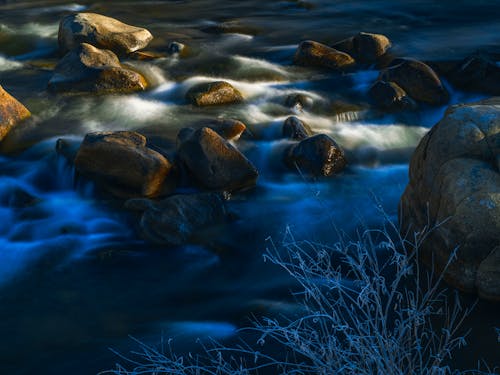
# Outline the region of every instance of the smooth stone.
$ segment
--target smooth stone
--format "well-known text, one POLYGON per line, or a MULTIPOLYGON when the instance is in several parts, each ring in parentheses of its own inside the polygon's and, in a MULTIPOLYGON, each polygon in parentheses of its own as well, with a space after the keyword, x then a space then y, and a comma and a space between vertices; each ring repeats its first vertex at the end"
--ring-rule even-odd
POLYGON ((349 54, 354 57, 357 61, 365 63, 372 63, 385 54, 391 46, 391 42, 385 35, 361 32, 356 35, 336 43, 332 47, 338 50, 349 54))
POLYGON ((256 183, 258 173, 256 169, 248 159, 238 150, 226 140, 213 130, 207 127, 203 127, 194 131, 187 131, 179 137, 178 157, 198 183, 210 190, 233 191, 247 189, 253 187, 256 183))
POLYGON ((58 39, 61 52, 66 53, 71 50, 76 48, 82 43, 88 43, 102 49, 108 49, 118 54, 127 54, 145 48, 153 38, 151 34, 147 29, 139 27, 131 26, 113 18, 93 13, 77 13, 65 17, 60 21, 58 39))
POLYGON ((396 63, 382 71, 379 76, 379 80, 387 82, 394 82, 399 86, 412 98, 417 101, 423 102, 432 105, 442 105, 449 101, 449 94, 439 78, 432 68, 420 61, 409 59, 397 59, 396 63))
POLYGON ((143 91, 147 86, 145 78, 138 73, 132 70, 123 68, 120 63, 117 56, 111 51, 99 49, 89 44, 83 43, 80 46, 67 53, 56 66, 54 73, 48 84, 49 89, 56 92, 105 94, 116 93, 129 93, 137 91, 143 91))
POLYGON ((119 197, 154 197, 166 194, 165 188, 170 185, 166 183, 173 165, 162 155, 146 146, 146 138, 139 133, 127 131, 118 131, 116 132, 102 132, 90 133, 86 135, 75 158, 75 167, 78 172, 94 181, 101 187, 119 197))
POLYGON ((188 90, 186 97, 187 100, 194 105, 199 106, 208 106, 241 103, 243 100, 243 96, 239 91, 230 84, 224 81, 217 81, 215 82, 211 82, 198 84, 188 90))
POLYGON ((344 152, 336 142, 330 137, 324 134, 319 134, 305 139, 287 149, 285 153, 285 164, 291 169, 299 170, 300 173, 310 174, 314 176, 332 176, 343 170, 347 163, 344 152))
POLYGON ((298 65, 319 67, 326 68, 338 71, 343 71, 355 66, 355 60, 348 54, 337 50, 321 43, 309 40, 307 40, 300 43, 294 57, 294 63, 298 65))
POLYGON ((500 95, 500 66, 488 56, 484 54, 476 54, 467 58, 459 64, 452 71, 450 79, 452 83, 460 88, 471 91, 475 91, 491 95, 500 95))
POLYGON ((285 121, 282 128, 282 133, 283 137, 288 138, 294 140, 301 140, 305 139, 313 134, 311 128, 304 122, 295 116, 289 116, 285 121))
POLYGON ((30 111, 22 104, 12 96, 4 90, 0 84, 0 142, 4 139, 13 128, 22 121, 26 119, 31 116, 30 111))
POLYGON ((408 96, 404 90, 394 82, 376 81, 369 90, 369 95, 375 105, 380 109, 389 111, 406 110, 414 110, 417 106, 416 102, 408 96))

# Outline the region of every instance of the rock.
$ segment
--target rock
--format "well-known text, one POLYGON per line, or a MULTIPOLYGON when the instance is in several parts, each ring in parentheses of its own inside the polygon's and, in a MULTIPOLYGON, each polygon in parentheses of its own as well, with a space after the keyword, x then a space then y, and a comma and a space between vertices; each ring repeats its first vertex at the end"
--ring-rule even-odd
POLYGON ((285 121, 283 125, 282 132, 283 136, 290 139, 297 140, 302 140, 308 137, 313 134, 311 128, 305 123, 298 118, 294 116, 289 116, 285 121))
POLYGON ((8 93, 0 85, 0 142, 4 139, 11 130, 20 122, 31 116, 31 114, 28 109, 8 93))
POLYGON ((355 60, 348 54, 314 41, 308 40, 300 43, 294 57, 294 63, 298 65, 307 66, 311 66, 327 68, 339 71, 344 71, 354 66, 355 60))
POLYGON ((258 172, 249 160, 227 141, 210 128, 204 127, 184 136, 179 139, 178 157, 189 171, 192 176, 203 186, 211 190, 232 191, 246 189, 254 186, 258 176, 258 172))
POLYGON ((4 190, 0 196, 0 205, 4 205, 13 208, 22 209, 34 205, 41 200, 28 192, 23 188, 19 186, 14 186, 7 191, 4 190))
POLYGON ((84 93, 95 93, 99 94, 116 93, 127 93, 144 90, 147 85, 146 80, 138 73, 129 69, 122 68, 117 56, 111 50, 101 50, 89 44, 83 43, 81 45, 65 55, 57 65, 53 76, 50 80, 48 86, 50 90, 57 92, 84 93))
POLYGON ((390 111, 403 110, 412 110, 416 109, 417 105, 414 100, 409 97, 403 89, 393 82, 378 81, 369 89, 369 95, 375 105, 381 109, 390 111))
POLYGON ((71 50, 76 48, 82 43, 88 43, 102 49, 108 49, 118 54, 127 54, 145 48, 153 38, 150 32, 146 29, 129 25, 115 19, 94 13, 77 13, 65 17, 60 21, 58 37, 60 50, 64 54, 71 50))
POLYGON ((491 283, 499 283, 500 279, 492 280, 491 265, 496 256, 489 258, 493 250, 500 245, 500 173, 497 163, 497 157, 500 153, 500 97, 480 102, 450 107, 443 118, 421 141, 414 153, 410 165, 410 181, 400 201, 401 233, 412 233, 436 226, 429 234, 420 251, 421 260, 430 267, 434 266, 437 271, 443 271, 454 250, 458 246, 456 256, 444 273, 445 280, 455 287, 468 292, 478 292, 484 297, 491 299, 500 299, 499 289, 492 293, 491 283), (480 274, 480 265, 487 259, 480 274))
POLYGON ((203 83, 195 85, 195 86, 189 89, 186 95, 186 99, 193 104, 199 106, 207 106, 239 103, 243 101, 243 97, 241 93, 230 84, 224 81, 217 81, 215 82, 203 83))
POLYGON ((186 243, 193 239, 200 231, 208 227, 226 222, 229 218, 225 203, 225 198, 223 194, 219 193, 201 193, 190 195, 175 195, 159 202, 143 199, 133 199, 126 202, 125 206, 133 210, 144 211, 139 222, 139 234, 146 240, 156 244, 172 246, 178 246, 186 243))
POLYGON ((250 36, 256 35, 260 32, 259 28, 251 25, 241 23, 239 20, 231 20, 227 21, 213 25, 207 26, 202 29, 204 32, 217 34, 238 33, 236 34, 252 35, 250 36))
POLYGON ((382 71, 379 76, 379 80, 389 82, 393 82, 400 86, 412 99, 432 105, 441 105, 446 103, 449 99, 449 95, 446 89, 437 75, 429 66, 422 62, 416 60, 406 59, 398 59, 396 64, 389 67, 382 71))
POLYGON ((291 94, 286 97, 285 101, 285 105, 288 107, 296 109, 300 111, 304 109, 311 109, 313 106, 314 102, 312 98, 304 94, 298 93, 296 94, 291 94))
POLYGON ((372 63, 385 54, 391 46, 390 40, 385 36, 381 34, 376 34, 361 32, 354 36, 336 43, 332 47, 338 50, 346 53, 354 57, 358 61, 365 63, 372 63))
POLYGON ((70 139, 61 138, 57 139, 55 148, 57 153, 66 159, 70 164, 74 164, 75 159, 82 142, 70 139))
POLYGON ((242 122, 238 120, 232 119, 213 119, 202 123, 202 127, 204 126, 209 128, 213 130, 221 136, 227 140, 234 141, 238 140, 246 129, 246 125, 242 122))
POLYGON ((166 57, 166 54, 164 54, 152 51, 137 51, 130 53, 127 57, 135 60, 142 61, 148 61, 155 60, 157 59, 166 57))
POLYGON ((462 89, 479 92, 491 95, 500 95, 500 66, 494 61, 486 55, 482 54, 477 54, 467 58, 452 70, 450 77, 452 83, 462 89))
POLYGON ((500 300, 500 246, 498 246, 480 263, 476 279, 476 286, 478 290, 479 296, 485 299, 500 300))
POLYGON ((167 52, 170 54, 180 54, 185 50, 186 46, 183 44, 179 42, 173 41, 172 43, 171 41, 167 47, 167 52))
POLYGON ((94 181, 106 190, 120 197, 155 197, 166 193, 164 189, 172 167, 171 163, 162 155, 146 146, 146 138, 139 133, 127 131, 119 131, 115 132, 99 132, 87 134, 84 139, 75 158, 75 167, 78 172, 94 181))
POLYGON ((347 163, 343 151, 332 138, 323 134, 319 134, 305 139, 289 148, 285 153, 285 164, 292 169, 299 169, 301 173, 311 174, 315 176, 331 176, 343 170, 347 163))

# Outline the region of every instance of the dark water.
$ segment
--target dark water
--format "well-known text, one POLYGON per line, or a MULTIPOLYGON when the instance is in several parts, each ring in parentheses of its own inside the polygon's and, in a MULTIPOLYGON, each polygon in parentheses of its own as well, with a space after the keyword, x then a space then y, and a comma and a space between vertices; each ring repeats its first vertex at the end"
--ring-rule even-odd
MULTIPOLYGON (((92 374, 111 367, 116 359, 107 347, 126 351, 133 347, 128 334, 153 343, 164 337, 175 337, 184 349, 198 337, 231 338, 236 329, 247 324, 246 317, 255 312, 279 312, 293 307, 285 302, 293 285, 278 269, 261 261, 269 235, 279 243, 288 227, 297 238, 333 242, 337 229, 352 234, 361 226, 377 227, 381 222, 375 199, 394 221, 397 216, 397 203, 407 181, 408 157, 420 138, 440 118, 445 108, 424 108, 413 114, 379 117, 365 110, 366 92, 379 73, 369 69, 340 77, 290 65, 298 41, 308 38, 330 43, 362 30, 387 34, 394 43, 393 54, 429 60, 459 59, 479 49, 500 53, 499 1, 309 1, 196 1, 113 1, 68 3, 57 1, 0 1, 0 84, 29 108, 35 116, 4 142, 3 148, 12 152, 19 144, 32 146, 26 151, 0 157, 0 338, 0 374, 92 374), (174 249, 153 248, 136 238, 129 218, 110 202, 96 201, 91 184, 74 184, 72 168, 54 153, 55 140, 63 135, 79 141, 90 130, 135 130, 169 143, 180 128, 205 117, 235 117, 247 123, 251 135, 237 144, 262 173, 255 191, 235 196, 230 204, 241 219, 207 234, 204 246, 192 245, 174 249), (151 30, 155 38, 150 48, 161 52, 173 39, 187 44, 191 54, 184 59, 166 58, 151 62, 128 61, 154 84, 147 93, 125 96, 67 98, 48 95, 45 88, 57 59, 57 29, 59 19, 70 11, 96 11, 151 30), (317 131, 331 134, 357 161, 344 174, 329 180, 309 181, 279 168, 280 125, 294 110, 282 106, 287 94, 304 92, 314 99, 314 108, 298 114, 317 131), (184 94, 193 84, 215 78, 226 78, 245 94, 245 104, 215 109, 194 109, 184 103, 184 94), (203 31, 219 22, 238 20, 250 34, 216 34, 203 31), (10 197, 20 188, 37 198, 26 208, 15 208, 10 197), (359 105, 358 109, 338 115, 338 101, 359 105)), ((474 328, 470 347, 455 359, 458 366, 472 366, 482 357, 499 366, 500 352, 493 327, 499 325, 498 306, 480 304, 468 325, 474 328)), ((452 102, 470 101, 481 97, 452 90, 452 102)))

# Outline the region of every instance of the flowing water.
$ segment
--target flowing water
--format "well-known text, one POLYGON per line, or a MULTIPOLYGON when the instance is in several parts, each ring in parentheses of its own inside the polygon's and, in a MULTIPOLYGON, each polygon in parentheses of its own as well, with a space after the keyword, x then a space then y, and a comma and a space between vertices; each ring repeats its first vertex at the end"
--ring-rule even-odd
MULTIPOLYGON (((290 1, 114 1, 68 3, 55 1, 0 1, 0 84, 29 108, 34 117, 17 130, 2 147, 10 153, 0 157, 0 338, 0 374, 92 374, 111 367, 116 359, 109 347, 126 351, 134 347, 128 335, 153 343, 171 336, 188 349, 197 337, 233 338, 238 328, 248 324, 247 317, 254 312, 281 312, 294 307, 286 302, 292 285, 279 269, 261 261, 269 236, 278 243, 289 229, 298 239, 334 242, 338 230, 353 236, 360 227, 378 227, 383 220, 378 211, 381 206, 392 220, 397 220, 397 203, 406 184, 410 153, 424 134, 441 116, 446 108, 423 108, 413 113, 380 116, 366 109, 366 92, 379 73, 373 68, 341 76, 291 65, 297 44, 305 38, 331 43, 361 31, 384 33, 394 41, 393 54, 428 60, 459 59, 479 49, 500 53, 498 1, 445 1, 410 0, 401 2, 332 0, 290 1), (59 136, 79 141, 87 132, 99 130, 135 130, 161 142, 172 143, 178 130, 204 118, 235 117, 247 124, 249 132, 237 145, 258 167, 261 176, 254 191, 235 195, 229 205, 240 219, 210 233, 204 246, 192 245, 171 249, 152 247, 136 237, 129 217, 113 202, 97 200, 91 183, 76 181, 71 166, 54 151, 59 136), (150 80, 152 89, 135 95, 99 97, 69 97, 49 95, 45 89, 57 60, 57 32, 59 19, 67 13, 84 10, 105 14, 132 24, 147 27, 155 37, 150 48, 162 52, 173 39, 189 46, 188 57, 168 57, 148 62, 126 61, 150 80), (353 161, 345 172, 335 178, 312 180, 282 169, 279 152, 286 142, 279 138, 283 120, 295 113, 316 131, 331 135, 344 147, 353 161), (184 94, 194 83, 224 78, 241 91, 245 98, 244 104, 197 110, 184 102, 184 94), (288 108, 284 104, 288 94, 304 93, 314 100, 311 109, 288 108), (222 21, 238 21, 242 26, 234 33, 212 33, 213 26, 222 21), (339 111, 348 102, 353 109, 339 111)), ((481 321, 470 347, 456 364, 470 367, 481 356, 500 364, 493 325, 500 320, 494 306, 480 304, 471 326, 481 321)), ((452 90, 452 103, 476 100, 482 96, 452 90)))

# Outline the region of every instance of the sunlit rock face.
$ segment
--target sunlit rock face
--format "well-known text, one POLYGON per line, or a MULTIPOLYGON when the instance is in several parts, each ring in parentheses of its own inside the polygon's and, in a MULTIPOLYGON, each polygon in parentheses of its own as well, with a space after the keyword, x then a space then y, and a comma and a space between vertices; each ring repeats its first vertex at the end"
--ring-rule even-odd
POLYGON ((420 255, 425 263, 440 270, 445 269, 445 279, 452 285, 467 292, 478 292, 480 296, 489 299, 500 300, 500 279, 498 249, 500 242, 500 175, 499 171, 500 139, 500 98, 494 98, 481 102, 450 107, 441 121, 422 139, 413 156, 410 166, 410 181, 401 199, 400 210, 403 233, 411 233, 437 225, 430 233, 429 238, 424 242, 420 255), (446 268, 447 263, 456 248, 456 259, 452 259, 450 266, 446 268))
POLYGON ((27 108, 8 93, 0 85, 0 142, 4 139, 13 127, 15 126, 21 121, 31 116, 30 112, 27 108))

